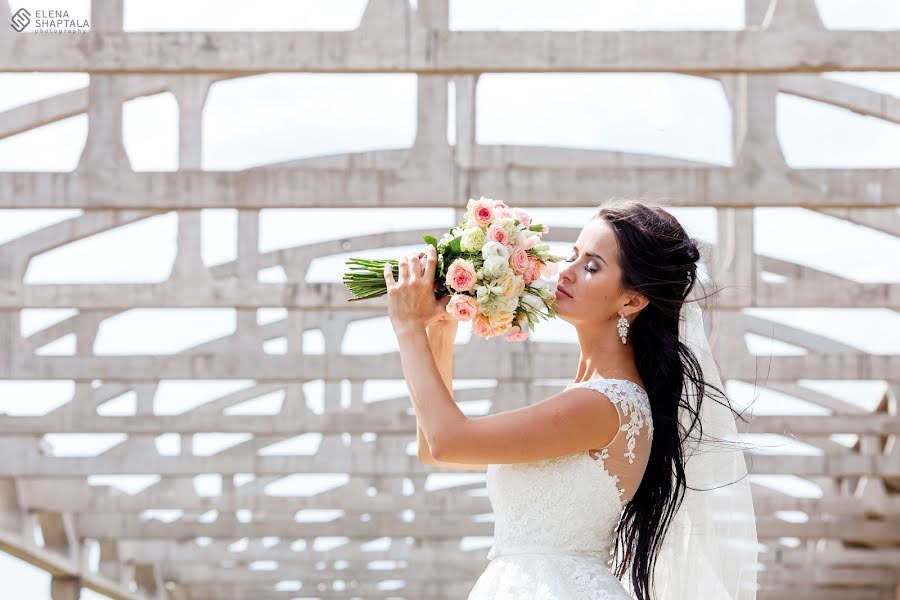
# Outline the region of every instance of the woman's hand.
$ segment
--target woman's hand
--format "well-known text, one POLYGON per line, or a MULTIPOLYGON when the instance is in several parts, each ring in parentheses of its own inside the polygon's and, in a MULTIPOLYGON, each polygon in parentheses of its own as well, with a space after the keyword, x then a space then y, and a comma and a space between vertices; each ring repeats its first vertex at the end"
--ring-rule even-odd
POLYGON ((434 295, 436 286, 434 279, 437 259, 435 246, 429 245, 427 252, 402 256, 398 262, 398 279, 395 281, 390 263, 385 263, 384 274, 386 283, 390 317, 394 331, 398 333, 419 329, 424 330, 433 323, 452 318, 445 310, 451 296, 447 295, 436 300, 434 295))

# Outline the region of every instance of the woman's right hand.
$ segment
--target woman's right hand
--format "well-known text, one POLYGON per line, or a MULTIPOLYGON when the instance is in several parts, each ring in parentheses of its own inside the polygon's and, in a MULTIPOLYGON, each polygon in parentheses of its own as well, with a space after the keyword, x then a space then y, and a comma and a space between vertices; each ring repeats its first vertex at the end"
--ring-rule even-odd
MULTIPOLYGON (((452 295, 448 294, 437 299, 435 313, 426 325, 426 331, 430 330, 445 329, 458 327, 458 321, 451 316, 445 309, 452 295)), ((418 257, 424 271, 424 262, 426 259, 425 253, 421 252, 418 257)), ((442 285, 439 282, 435 281, 433 288, 436 293, 442 285)))
MULTIPOLYGON (((454 326, 458 326, 458 321, 453 318, 451 314, 447 312, 446 308, 451 297, 450 295, 446 295, 437 300, 436 305, 436 311, 432 318, 426 325, 426 329, 449 328, 454 326)), ((438 288, 437 283, 434 288, 438 288)))

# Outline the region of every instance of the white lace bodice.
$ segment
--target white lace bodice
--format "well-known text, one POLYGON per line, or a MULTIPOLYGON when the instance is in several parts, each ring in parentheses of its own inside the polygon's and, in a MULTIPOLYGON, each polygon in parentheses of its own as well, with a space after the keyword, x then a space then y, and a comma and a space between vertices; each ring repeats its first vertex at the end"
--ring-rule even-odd
POLYGON ((606 446, 535 462, 487 465, 486 483, 495 518, 494 543, 488 554, 489 559, 508 554, 540 552, 587 556, 609 561, 614 545, 615 529, 625 504, 636 491, 647 463, 652 437, 652 418, 648 396, 640 386, 628 380, 602 379, 569 384, 567 388, 575 386, 589 387, 603 394, 616 406, 620 425, 618 432, 606 446))

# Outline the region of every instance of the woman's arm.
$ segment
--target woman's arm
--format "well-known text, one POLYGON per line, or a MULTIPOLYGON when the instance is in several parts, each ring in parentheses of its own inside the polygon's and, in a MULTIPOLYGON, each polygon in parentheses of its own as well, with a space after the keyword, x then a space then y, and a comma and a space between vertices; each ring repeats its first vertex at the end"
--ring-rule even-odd
MULTIPOLYGON (((426 328, 430 348, 438 369, 451 398, 454 396, 452 380, 452 364, 455 338, 458 327, 458 322, 454 320, 443 320, 435 323, 426 328)), ((419 460, 423 462, 433 461, 428 444, 417 419, 417 436, 419 460)))
MULTIPOLYGON (((439 321, 429 326, 426 330, 430 347, 436 364, 451 398, 454 396, 452 378, 452 365, 455 340, 458 328, 458 323, 455 319, 439 321)), ((420 462, 446 468, 466 470, 485 470, 486 464, 451 463, 437 460, 432 457, 428 443, 417 420, 417 432, 418 458, 420 462)))

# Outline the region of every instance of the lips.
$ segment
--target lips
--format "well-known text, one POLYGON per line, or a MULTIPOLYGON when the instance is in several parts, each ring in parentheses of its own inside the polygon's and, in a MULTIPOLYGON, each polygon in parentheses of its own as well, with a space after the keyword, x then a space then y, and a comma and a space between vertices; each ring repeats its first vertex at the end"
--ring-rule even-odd
POLYGON ((567 296, 571 298, 572 297, 570 293, 562 286, 558 285, 557 288, 557 290, 561 292, 567 296))

